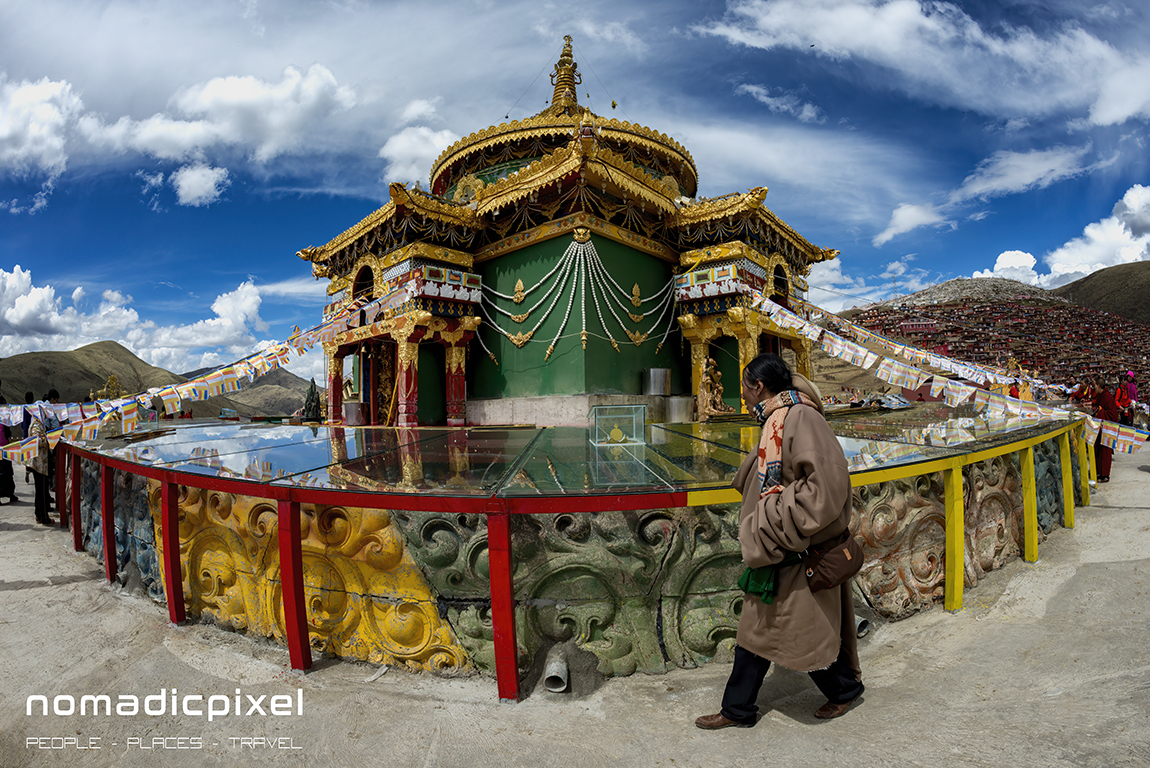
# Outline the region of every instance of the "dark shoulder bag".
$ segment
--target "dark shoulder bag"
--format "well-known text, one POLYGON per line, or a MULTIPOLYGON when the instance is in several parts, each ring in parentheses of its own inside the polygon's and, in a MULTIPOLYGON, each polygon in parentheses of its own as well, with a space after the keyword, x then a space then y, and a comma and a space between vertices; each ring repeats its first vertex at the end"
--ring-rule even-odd
POLYGON ((863 550, 848 529, 839 535, 828 540, 812 546, 803 554, 802 561, 811 592, 836 587, 848 581, 861 569, 863 558, 863 550))

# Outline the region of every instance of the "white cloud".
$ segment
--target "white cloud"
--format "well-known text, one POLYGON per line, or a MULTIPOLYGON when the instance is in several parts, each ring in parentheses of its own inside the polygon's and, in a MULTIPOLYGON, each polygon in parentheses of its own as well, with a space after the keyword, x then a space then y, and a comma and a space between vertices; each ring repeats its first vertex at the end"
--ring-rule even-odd
POLYGON ((311 128, 326 117, 351 108, 356 104, 354 92, 346 86, 339 86, 330 70, 319 64, 313 64, 306 74, 294 67, 286 67, 279 83, 270 83, 251 76, 217 77, 178 92, 171 100, 175 113, 192 119, 158 113, 140 121, 124 116, 109 126, 95 115, 86 115, 78 122, 81 131, 94 146, 118 152, 136 151, 162 159, 179 160, 204 157, 205 152, 215 147, 240 145, 250 147, 253 158, 262 164, 283 153, 296 150, 311 128))
POLYGON ((327 300, 327 283, 311 277, 302 277, 271 283, 259 284, 259 293, 263 296, 274 296, 306 301, 313 303, 325 304, 327 300))
POLYGON ((436 112, 437 105, 442 99, 440 96, 433 99, 417 99, 410 102, 403 108, 400 118, 400 123, 405 124, 430 119, 436 112))
POLYGON ((734 89, 737 95, 748 94, 765 105, 773 112, 777 114, 788 114, 805 123, 821 123, 827 119, 818 106, 802 100, 795 94, 780 88, 769 88, 759 85, 743 84, 734 89), (770 95, 775 91, 779 95, 770 95))
POLYGON ((690 149, 701 175, 700 195, 707 196, 745 188, 749 183, 769 184, 771 191, 764 203, 774 210, 776 196, 787 208, 776 210, 786 221, 789 211, 804 210, 833 218, 840 230, 857 226, 870 228, 885 218, 896 202, 919 192, 910 188, 907 180, 931 165, 933 161, 861 132, 814 130, 788 122, 772 124, 742 123, 732 119, 719 122, 693 122, 672 114, 652 121, 690 149), (833 201, 833 211, 828 211, 828 201, 833 201))
POLYGON ((285 69, 280 83, 268 83, 251 76, 214 78, 203 85, 194 86, 173 98, 174 103, 183 114, 205 116, 211 123, 221 126, 223 132, 247 144, 254 145, 254 158, 262 163, 281 153, 295 148, 308 126, 329 115, 349 109, 355 105, 355 94, 349 87, 339 86, 330 70, 320 64, 313 64, 305 74, 290 66, 285 69))
MULTIPOLYGON (((10 273, 0 268, 0 357, 32 351, 72 349, 101 340, 115 340, 149 362, 177 373, 209 365, 231 362, 248 354, 257 347, 256 333, 266 333, 269 327, 259 315, 262 299, 259 289, 250 280, 240 284, 235 290, 221 294, 211 305, 212 316, 184 325, 160 325, 141 317, 132 306, 133 298, 120 291, 104 290, 99 307, 92 313, 81 312, 76 306, 64 307, 53 286, 33 284, 31 272, 16 266, 10 273)), ((71 293, 74 305, 85 296, 84 288, 78 287, 71 293)))
POLYGON ((81 286, 77 286, 72 293, 71 298, 74 306, 79 307, 83 301, 86 295, 85 289, 81 286))
POLYGON ((409 126, 391 137, 379 151, 378 156, 388 161, 388 167, 384 177, 385 181, 409 182, 424 179, 432 164, 439 154, 457 140, 459 136, 449 130, 435 131, 425 126, 409 126))
POLYGON ((1047 272, 1041 273, 1036 270, 1038 259, 1026 252, 1015 250, 1000 253, 992 269, 975 272, 971 277, 1000 277, 1016 280, 1049 289, 1064 285, 1101 269, 1121 264, 1147 260, 1150 256, 1150 230, 1146 227, 1150 219, 1150 188, 1134 184, 1114 207, 1113 215, 1085 226, 1082 235, 1072 239, 1044 256, 1042 260, 1047 272))
POLYGON ((981 199, 1045 188, 1058 181, 1073 177, 1085 171, 1082 160, 1092 147, 1088 145, 1077 148, 1059 146, 1043 150, 1032 150, 1024 152, 1000 151, 979 163, 975 169, 950 196, 951 202, 960 202, 976 198, 981 199))
POLYGON ((891 77, 890 87, 948 106, 1008 118, 1087 110, 1094 125, 1107 125, 1146 115, 1150 105, 1150 78, 1145 55, 1123 52, 1076 24, 1054 25, 1042 33, 1021 26, 984 27, 954 3, 907 0, 731 0, 725 17, 695 26, 695 31, 724 38, 734 44, 763 49, 787 49, 810 55, 879 68, 891 77))
MULTIPOLYGON (((975 200, 986 201, 992 198, 1044 188, 1060 181, 1075 177, 1092 169, 1082 162, 1091 149, 1090 144, 1082 147, 1058 146, 1043 150, 1015 151, 1004 150, 996 152, 978 164, 972 173, 968 175, 960 186, 949 193, 945 203, 938 205, 902 203, 894 209, 888 227, 873 239, 873 244, 879 248, 897 236, 925 226, 948 226, 954 229, 958 225, 950 217, 958 213, 962 206, 975 200)), ((966 215, 967 220, 979 221, 987 215, 985 210, 966 215)))
POLYGON ((199 163, 194 165, 184 166, 171 174, 170 179, 176 190, 178 202, 182 205, 199 207, 209 205, 217 201, 225 188, 230 184, 229 174, 226 168, 215 168, 199 163))
POLYGON ((850 277, 842 272, 843 263, 840 258, 814 264, 807 279, 809 287, 808 297, 811 302, 822 309, 833 312, 882 300, 891 294, 890 287, 867 286, 865 279, 850 277))
POLYGON ((36 172, 55 180, 67 166, 66 129, 69 123, 83 107, 81 99, 73 93, 71 84, 65 81, 54 81, 44 78, 35 83, 25 80, 18 83, 8 82, 5 74, 0 71, 0 169, 15 175, 25 175, 36 172))
POLYGON ((934 206, 903 203, 897 206, 893 212, 888 227, 873 239, 873 244, 877 247, 882 246, 898 235, 905 233, 922 226, 955 226, 934 206))

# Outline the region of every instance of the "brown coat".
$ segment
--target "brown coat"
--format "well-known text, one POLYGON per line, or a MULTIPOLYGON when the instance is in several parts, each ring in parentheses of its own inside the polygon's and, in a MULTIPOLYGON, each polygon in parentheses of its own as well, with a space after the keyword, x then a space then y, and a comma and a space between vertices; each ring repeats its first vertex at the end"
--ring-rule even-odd
MULTIPOLYGON (((760 500, 756 453, 749 455, 736 474, 733 484, 742 494, 739 535, 744 563, 751 568, 780 562, 788 552, 797 552, 839 534, 848 527, 853 506, 848 466, 838 441, 819 411, 807 406, 794 406, 785 418, 781 461, 784 490, 760 500)), ((770 606, 751 595, 745 596, 737 634, 738 645, 766 659, 800 672, 827 668, 843 650, 860 679, 853 606, 849 582, 839 587, 811 593, 802 565, 784 567, 779 574, 779 592, 770 606)))

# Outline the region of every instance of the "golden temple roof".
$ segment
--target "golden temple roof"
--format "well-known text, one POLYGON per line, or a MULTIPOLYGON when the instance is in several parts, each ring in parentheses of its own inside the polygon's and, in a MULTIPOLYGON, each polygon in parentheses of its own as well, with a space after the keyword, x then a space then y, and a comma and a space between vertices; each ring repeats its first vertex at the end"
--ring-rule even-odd
MULTIPOLYGON (((554 88, 550 105, 533 117, 489 127, 459 140, 440 155, 431 170, 432 192, 391 183, 389 202, 322 246, 302 249, 297 255, 313 263, 313 275, 330 278, 339 268, 343 248, 376 249, 373 231, 382 226, 402 227, 403 219, 412 214, 476 232, 494 226, 499 238, 506 236, 506 226, 495 226, 501 211, 536 203, 541 190, 570 188, 572 179, 656 221, 666 234, 660 241, 672 251, 698 241, 693 233, 685 243, 670 232, 704 229, 712 222, 739 220, 757 222, 793 249, 793 255, 810 263, 833 259, 839 252, 811 244, 764 205, 766 186, 711 199, 690 200, 698 180, 694 163, 686 149, 666 135, 626 121, 602 118, 578 103, 577 88, 582 81, 573 56, 570 35, 550 77, 554 88), (501 145, 515 145, 516 151, 502 154, 516 158, 521 166, 505 175, 479 177, 498 153, 485 151, 501 145), (455 189, 452 200, 446 196, 447 189, 455 189)), ((405 233, 392 243, 408 241, 405 233)))
POLYGON ((445 172, 466 157, 496 146, 538 138, 570 135, 583 122, 592 121, 601 138, 641 148, 646 151, 657 153, 677 169, 680 182, 689 195, 694 195, 698 182, 697 169, 689 152, 671 137, 641 125, 600 116, 578 103, 577 87, 582 81, 573 57, 571 37, 568 35, 551 77, 554 88, 552 100, 548 107, 532 117, 492 126, 463 137, 445 150, 433 164, 430 175, 431 189, 438 191, 437 184, 445 172))

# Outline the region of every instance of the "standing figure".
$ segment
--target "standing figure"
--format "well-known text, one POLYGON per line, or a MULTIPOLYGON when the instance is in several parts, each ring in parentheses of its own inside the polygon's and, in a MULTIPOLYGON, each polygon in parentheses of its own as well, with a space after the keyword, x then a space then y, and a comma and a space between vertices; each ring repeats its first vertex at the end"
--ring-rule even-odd
MULTIPOLYGON (((0 499, 7 498, 10 504, 18 501, 15 491, 14 471, 11 460, 0 460, 0 499)), ((7 425, 0 424, 0 445, 8 445, 12 440, 11 431, 7 425)), ((0 396, 0 405, 7 405, 6 399, 0 396)))
MULTIPOLYGON (((1097 377, 1094 377, 1091 382, 1094 393, 1094 416, 1100 419, 1113 422, 1119 421, 1119 409, 1114 397, 1107 388, 1101 385, 1097 377)), ((1095 451, 1097 466, 1097 479, 1099 483, 1109 483, 1113 449, 1101 444, 1101 430, 1095 442, 1095 451)))
POLYGON ((37 455, 29 466, 32 472, 35 489, 34 513, 37 522, 44 525, 54 525, 49 513, 49 458, 50 450, 47 438, 46 416, 47 404, 42 400, 26 408, 32 414, 29 423, 29 436, 37 438, 37 455))
POLYGON ((734 726, 751 727, 757 722, 759 689, 772 662, 807 673, 828 701, 813 714, 825 720, 843 715, 863 693, 850 582, 812 593, 799 553, 848 531, 852 510, 852 493, 848 465, 840 444, 824 418, 820 393, 804 376, 793 374, 778 355, 762 354, 747 364, 742 376, 742 399, 764 426, 758 450, 746 458, 732 482, 742 493, 738 538, 746 570, 738 584, 745 594, 739 621, 733 667, 723 695, 721 711, 696 719, 697 727, 710 730, 734 726))

